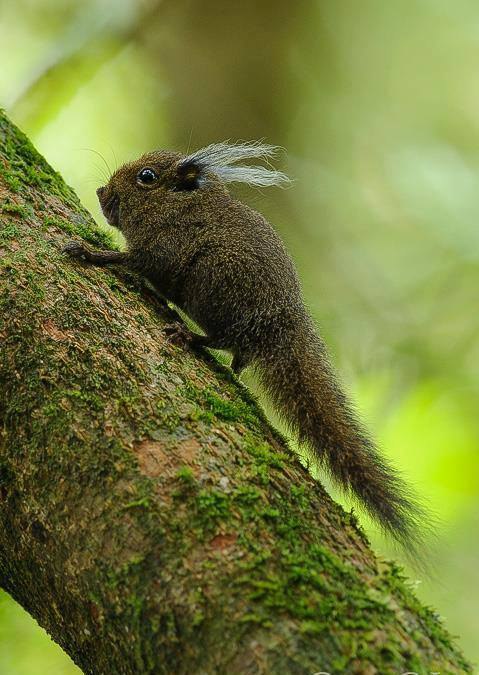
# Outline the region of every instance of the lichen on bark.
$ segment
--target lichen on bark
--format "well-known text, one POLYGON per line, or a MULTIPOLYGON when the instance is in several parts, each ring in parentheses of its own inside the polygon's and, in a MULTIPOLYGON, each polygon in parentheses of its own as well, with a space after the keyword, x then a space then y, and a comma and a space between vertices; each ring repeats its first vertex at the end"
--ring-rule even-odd
POLYGON ((252 396, 211 356, 177 347, 166 340, 162 331, 170 311, 157 302, 140 279, 121 270, 96 269, 64 257, 61 247, 73 234, 99 247, 112 245, 75 196, 17 128, 0 113, 0 481, 0 584, 40 622, 85 673, 130 675, 198 673, 400 673, 404 671, 454 673, 472 672, 434 612, 421 605, 396 565, 376 560, 354 518, 331 500, 269 424, 252 396))

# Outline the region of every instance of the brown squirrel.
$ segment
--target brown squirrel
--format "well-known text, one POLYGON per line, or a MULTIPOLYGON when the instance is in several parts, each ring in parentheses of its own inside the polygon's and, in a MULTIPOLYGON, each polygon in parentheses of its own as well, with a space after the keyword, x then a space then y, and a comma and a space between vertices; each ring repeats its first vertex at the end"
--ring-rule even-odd
POLYGON ((273 146, 253 142, 236 144, 223 143, 211 145, 187 156, 167 151, 154 151, 120 167, 97 193, 107 222, 121 230, 127 242, 127 252, 92 251, 79 242, 72 242, 64 248, 73 257, 82 257, 94 264, 122 263, 141 273, 170 301, 186 312, 204 331, 205 335, 189 334, 189 340, 194 344, 233 352, 232 369, 237 373, 252 364, 277 409, 320 464, 343 490, 358 499, 372 516, 411 553, 420 540, 418 526, 424 520, 424 513, 395 469, 383 458, 355 415, 331 367, 324 343, 317 333, 303 301, 299 282, 293 263, 277 233, 262 216, 230 195, 224 183, 236 181, 258 186, 281 185, 290 180, 283 173, 261 166, 242 165, 237 163, 250 158, 269 159, 276 150, 273 146))

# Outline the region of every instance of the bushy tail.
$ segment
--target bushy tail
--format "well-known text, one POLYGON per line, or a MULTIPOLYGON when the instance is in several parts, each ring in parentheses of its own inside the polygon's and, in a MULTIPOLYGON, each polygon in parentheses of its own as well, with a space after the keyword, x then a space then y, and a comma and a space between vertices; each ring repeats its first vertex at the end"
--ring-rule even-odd
POLYGON ((359 422, 339 384, 330 364, 324 344, 311 326, 307 326, 302 333, 288 338, 284 334, 280 344, 265 346, 256 361, 256 367, 261 381, 276 407, 302 442, 308 446, 318 463, 344 492, 356 497, 374 519, 405 548, 406 552, 413 555, 420 540, 420 534, 425 518, 425 513, 399 474, 380 453, 359 422))

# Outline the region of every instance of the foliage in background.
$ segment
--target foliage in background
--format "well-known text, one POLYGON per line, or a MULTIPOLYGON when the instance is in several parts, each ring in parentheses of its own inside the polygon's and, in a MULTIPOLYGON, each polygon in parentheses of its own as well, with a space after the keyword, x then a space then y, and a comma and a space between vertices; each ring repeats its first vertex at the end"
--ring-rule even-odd
MULTIPOLYGON (((325 1, 223 2, 204 1, 200 7, 191 0, 39 0, 3 0, 0 10, 0 103, 79 193, 86 206, 101 220, 93 190, 117 164, 155 146, 190 148, 221 139, 265 138, 288 149, 283 167, 297 180, 288 192, 257 191, 241 195, 275 222, 297 262, 308 302, 334 354, 336 362, 383 446, 425 495, 442 521, 432 558, 437 570, 435 580, 422 579, 421 595, 438 608, 470 657, 479 659, 476 636, 479 629, 477 580, 479 481, 479 355, 477 295, 479 281, 479 99, 476 69, 479 8, 470 0, 421 0, 412 4, 366 0, 362 3, 325 1)), ((45 672, 77 672, 56 648, 34 631, 28 618, 3 595, 0 602, 0 671, 6 675, 38 675, 45 672)))

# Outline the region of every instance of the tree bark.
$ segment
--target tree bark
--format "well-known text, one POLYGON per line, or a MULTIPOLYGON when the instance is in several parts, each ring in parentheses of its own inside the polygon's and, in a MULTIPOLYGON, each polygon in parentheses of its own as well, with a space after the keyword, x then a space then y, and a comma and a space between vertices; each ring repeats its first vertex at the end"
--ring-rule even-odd
POLYGON ((60 249, 75 234, 96 246, 111 245, 70 190, 18 130, 0 112, 0 499, 0 583, 52 636, 84 671, 93 675, 319 673, 471 672, 434 613, 420 605, 395 565, 376 560, 354 518, 335 504, 268 424, 254 400, 233 376, 205 352, 195 353, 167 342, 162 329, 171 312, 156 301, 142 281, 121 270, 96 269, 64 257, 60 249))

